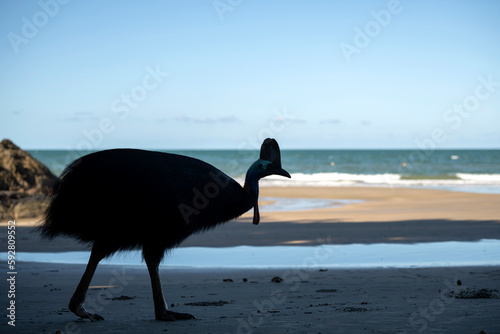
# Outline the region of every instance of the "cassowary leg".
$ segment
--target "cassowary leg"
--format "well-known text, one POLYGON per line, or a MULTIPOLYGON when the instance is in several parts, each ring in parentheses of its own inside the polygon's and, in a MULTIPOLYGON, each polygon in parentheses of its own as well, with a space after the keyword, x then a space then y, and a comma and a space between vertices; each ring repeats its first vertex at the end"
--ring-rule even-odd
POLYGON ((85 300, 85 296, 97 266, 101 260, 105 257, 105 253, 98 251, 94 245, 92 250, 88 264, 79 284, 69 303, 69 309, 78 316, 82 318, 90 319, 91 321, 104 320, 104 318, 98 314, 94 314, 87 312, 83 305, 85 300))
POLYGON ((185 313, 179 313, 173 312, 168 310, 164 299, 158 269, 160 261, 155 257, 147 254, 149 253, 143 252, 144 256, 148 269, 150 275, 152 288, 155 311, 155 316, 156 320, 171 321, 179 320, 196 319, 193 315, 185 313))

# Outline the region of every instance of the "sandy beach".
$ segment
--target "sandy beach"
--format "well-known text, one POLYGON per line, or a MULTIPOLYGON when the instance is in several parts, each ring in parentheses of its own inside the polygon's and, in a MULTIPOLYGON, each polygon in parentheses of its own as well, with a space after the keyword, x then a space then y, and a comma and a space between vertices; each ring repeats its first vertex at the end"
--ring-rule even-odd
MULTIPOLYGON (((87 306, 104 316, 105 321, 95 322, 80 320, 66 309, 68 302, 84 270, 84 266, 70 264, 17 263, 16 290, 16 327, 8 326, 6 317, 0 326, 1 333, 136 333, 140 332, 203 333, 481 333, 500 333, 500 266, 430 268, 318 269, 236 269, 163 268, 161 273, 167 302, 173 311, 193 313, 195 321, 155 322, 149 277, 145 266, 130 267, 102 265, 98 268, 87 298, 87 306)), ((204 234, 192 236, 181 246, 226 247, 239 245, 260 246, 285 245, 317 245, 322 239, 337 244, 366 243, 403 243, 449 241, 477 241, 483 239, 500 239, 500 195, 467 193, 405 188, 284 188, 262 188, 260 197, 313 198, 360 201, 343 206, 302 211, 261 212, 261 223, 257 226, 251 225, 251 213, 204 234)), ((53 252, 87 250, 70 239, 41 240, 33 230, 36 219, 16 221, 16 251, 21 252, 53 252)), ((2 222, 1 244, 6 245, 8 222, 2 222)), ((2 304, 8 306, 6 285, 2 290, 2 304)), ((1 263, 0 267, 7 277, 7 263, 1 263)))

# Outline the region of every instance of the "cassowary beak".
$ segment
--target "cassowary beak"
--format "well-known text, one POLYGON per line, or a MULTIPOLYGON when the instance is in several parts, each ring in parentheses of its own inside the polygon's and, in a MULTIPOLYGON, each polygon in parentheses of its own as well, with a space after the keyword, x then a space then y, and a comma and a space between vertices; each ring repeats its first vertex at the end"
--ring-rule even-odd
POLYGON ((283 176, 289 178, 291 178, 291 176, 287 171, 282 168, 276 168, 271 171, 271 174, 283 176))

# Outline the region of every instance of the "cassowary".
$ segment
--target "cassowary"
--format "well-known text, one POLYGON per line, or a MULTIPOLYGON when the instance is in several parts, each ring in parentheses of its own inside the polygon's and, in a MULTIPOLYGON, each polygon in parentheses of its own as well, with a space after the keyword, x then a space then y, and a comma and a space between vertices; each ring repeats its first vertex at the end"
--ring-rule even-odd
POLYGON ((166 251, 177 246, 191 234, 207 230, 233 219, 254 208, 253 224, 258 224, 260 219, 258 207, 259 179, 273 174, 290 177, 289 173, 282 168, 279 147, 276 140, 268 138, 263 142, 258 160, 247 170, 244 187, 213 166, 200 160, 180 155, 133 149, 117 149, 101 151, 84 156, 68 165, 55 185, 40 230, 43 236, 50 239, 56 236, 69 236, 92 246, 90 258, 84 274, 69 303, 69 309, 78 316, 92 320, 102 320, 101 315, 88 313, 83 306, 86 293, 98 263, 104 258, 123 250, 141 249, 150 275, 153 295, 156 319, 169 321, 195 318, 189 314, 172 312, 168 310, 163 296, 158 269, 166 251))

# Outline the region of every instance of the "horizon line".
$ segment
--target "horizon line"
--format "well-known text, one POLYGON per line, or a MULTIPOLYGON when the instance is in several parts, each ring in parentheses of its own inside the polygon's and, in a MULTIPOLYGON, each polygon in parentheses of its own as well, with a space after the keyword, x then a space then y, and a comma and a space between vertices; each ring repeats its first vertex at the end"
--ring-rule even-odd
MULTIPOLYGON (((72 151, 91 152, 116 149, 135 149, 155 151, 257 151, 260 149, 252 148, 149 148, 127 147, 112 147, 89 149, 79 149, 57 148, 24 148, 20 147, 21 149, 31 151, 72 151)), ((415 147, 413 148, 383 148, 385 147, 377 148, 324 148, 284 148, 280 147, 281 151, 295 151, 299 150, 306 151, 316 151, 339 150, 357 150, 361 151, 365 150, 370 151, 376 150, 391 151, 433 151, 456 150, 500 150, 500 147, 474 147, 470 148, 458 147, 449 147, 428 149, 415 147)))

